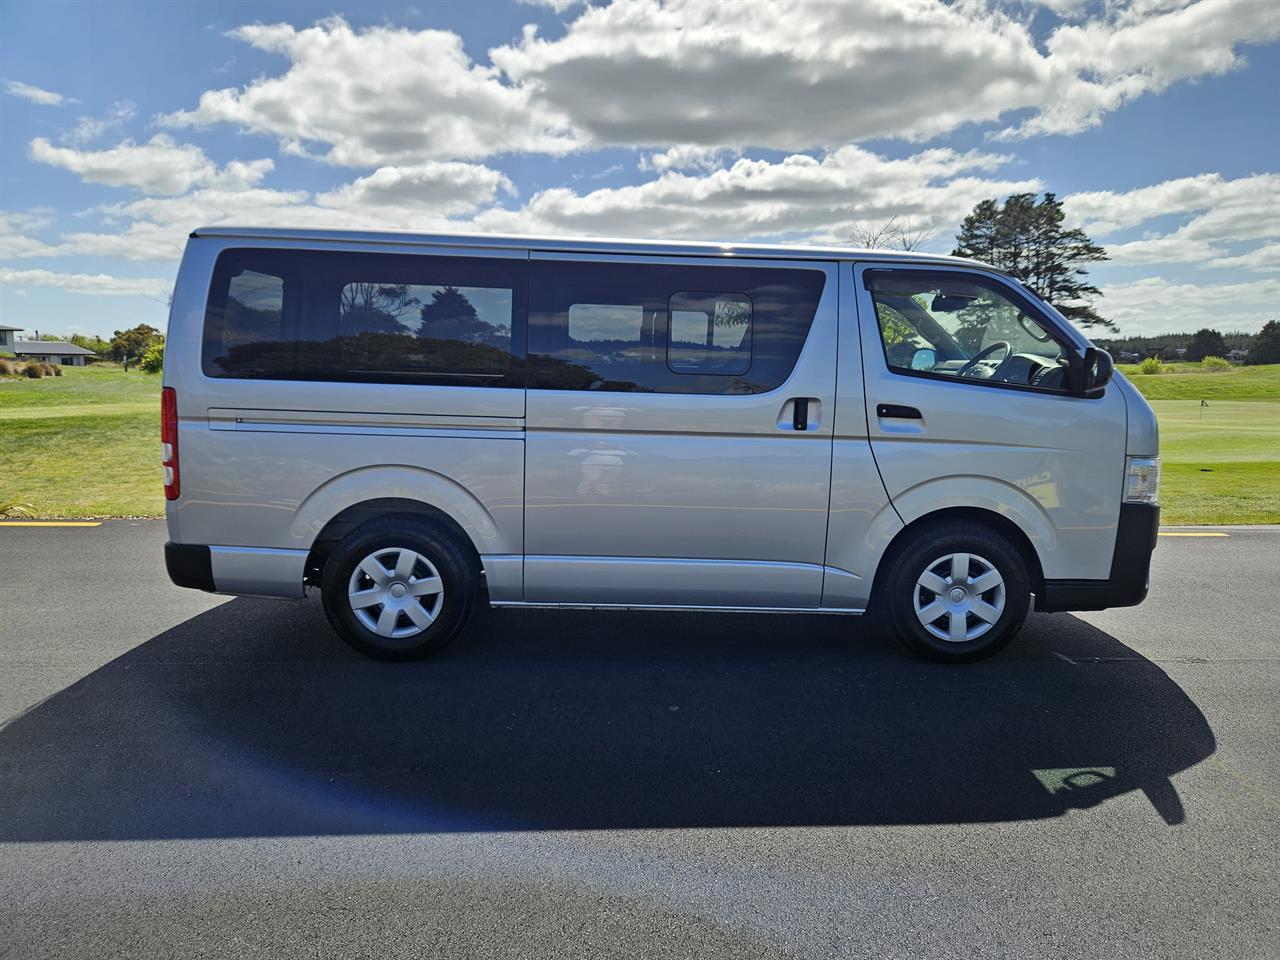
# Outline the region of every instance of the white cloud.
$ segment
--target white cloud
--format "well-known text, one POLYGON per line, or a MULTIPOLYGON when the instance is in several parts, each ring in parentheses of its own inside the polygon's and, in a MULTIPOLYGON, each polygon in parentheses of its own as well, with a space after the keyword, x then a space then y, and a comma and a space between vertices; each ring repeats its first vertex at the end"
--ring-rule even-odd
POLYGON ((1012 110, 1036 111, 1010 138, 1040 133, 1075 133, 1099 122, 1102 115, 1131 99, 1189 77, 1222 72, 1240 63, 1234 46, 1280 36, 1280 6, 1243 0, 1218 0, 1181 11, 1148 4, 1078 23, 1060 24, 1049 36, 1043 53, 1025 25, 982 3, 811 3, 795 0, 755 3, 637 0, 584 10, 561 37, 545 41, 529 30, 519 42, 491 50, 491 58, 504 74, 600 143, 645 146, 667 144, 805 149, 885 137, 923 140, 967 124, 995 121, 1012 110))
POLYGON ((777 162, 741 159, 728 168, 701 175, 671 171, 639 185, 599 189, 582 195, 560 187, 539 192, 518 210, 486 210, 472 220, 483 230, 525 233, 564 233, 734 240, 791 237, 842 242, 853 220, 883 220, 894 216, 908 217, 922 229, 952 229, 979 199, 1041 188, 1039 180, 1011 180, 980 177, 1006 164, 1010 158, 982 152, 958 153, 949 149, 932 149, 898 160, 887 159, 855 146, 846 146, 819 159, 796 154, 777 162))
POLYGON ((1280 296, 1280 278, 1228 284, 1196 284, 1175 282, 1159 277, 1150 277, 1130 283, 1103 286, 1104 297, 1099 306, 1104 315, 1118 323, 1122 333, 1132 335, 1183 332, 1209 327, 1224 331, 1256 332, 1268 320, 1276 318, 1276 301, 1280 296))
POLYGON ((458 162, 432 162, 408 167, 383 167, 366 177, 362 177, 335 190, 315 197, 321 207, 354 210, 366 207, 392 207, 402 209, 428 210, 440 215, 470 212, 482 205, 493 201, 498 190, 514 195, 516 190, 510 179, 500 172, 483 166, 458 162))
POLYGON ((50 212, 46 210, 34 210, 20 213, 0 210, 0 259, 13 259, 56 254, 56 248, 26 234, 47 227, 51 222, 50 212))
POLYGON ((3 84, 4 92, 12 96, 18 97, 40 105, 60 105, 64 103, 77 102, 58 93, 16 80, 5 80, 3 84))
POLYGON ((1280 272, 1280 242, 1269 242, 1246 253, 1219 257, 1211 261, 1208 265, 1213 267, 1242 269, 1258 272, 1280 272))
POLYGON ((726 160, 735 155, 735 151, 725 148, 708 148, 683 144, 674 146, 664 151, 640 158, 639 169, 643 171, 654 170, 660 172, 671 170, 702 170, 709 171, 723 167, 726 160))
POLYGON ((159 122, 173 126, 203 126, 227 121, 247 130, 275 135, 290 152, 305 152, 312 143, 328 148, 322 158, 337 164, 356 166, 409 165, 431 160, 481 157, 502 152, 566 153, 577 145, 563 120, 533 100, 527 91, 502 83, 494 69, 472 63, 456 34, 439 30, 413 31, 383 26, 356 31, 337 16, 300 31, 287 24, 241 26, 231 34, 261 50, 286 56, 292 64, 282 76, 260 78, 241 89, 229 88, 204 92, 196 108, 159 117, 159 122))
POLYGON ((378 26, 357 30, 337 16, 300 30, 289 24, 242 25, 230 35, 289 61, 287 69, 244 86, 206 91, 194 108, 158 117, 160 124, 201 127, 222 122, 277 137, 283 150, 355 167, 409 166, 432 160, 472 159, 517 152, 560 154, 576 149, 611 145, 663 150, 649 161, 655 170, 687 168, 667 148, 695 148, 706 151, 760 148, 808 152, 882 137, 923 141, 969 124, 994 123, 1013 111, 1030 111, 1024 123, 996 134, 1001 139, 1082 132, 1125 103, 1185 79, 1222 73, 1242 63, 1237 47, 1280 37, 1280 4, 1233 0, 1208 0, 1185 7, 1156 2, 1090 10, 1065 0, 1050 3, 1065 18, 1039 44, 1026 24, 980 0, 842 3, 777 0, 767 3, 708 3, 697 0, 631 0, 576 10, 562 35, 545 40, 529 25, 518 40, 489 50, 492 67, 472 61, 455 32, 378 26))
POLYGON ((29 149, 30 159, 72 171, 86 181, 115 186, 132 186, 148 194, 174 195, 184 193, 195 185, 225 182, 235 185, 256 183, 274 166, 272 159, 263 159, 246 163, 235 160, 220 171, 198 146, 187 144, 180 144, 163 134, 159 134, 143 145, 127 139, 114 147, 96 151, 54 146, 45 137, 32 140, 29 149))
POLYGON ((81 116, 75 127, 61 136, 61 141, 77 146, 82 146, 120 128, 136 115, 136 104, 127 99, 114 102, 102 117, 81 116))
POLYGON ((1215 267, 1236 267, 1254 270, 1278 270, 1276 259, 1261 250, 1229 256, 1225 245, 1280 239, 1280 174, 1268 173, 1227 180, 1217 173, 1181 178, 1125 192, 1105 191, 1079 193, 1064 199, 1066 214, 1093 235, 1102 237, 1164 216, 1197 214, 1172 232, 1150 234, 1138 240, 1106 245, 1113 262, 1124 264, 1184 263, 1215 267))
POLYGON ((60 273, 41 269, 21 270, 0 267, 0 283, 58 287, 75 293, 118 296, 135 295, 154 297, 166 297, 172 289, 172 281, 155 278, 136 278, 118 277, 102 274, 95 275, 60 273))

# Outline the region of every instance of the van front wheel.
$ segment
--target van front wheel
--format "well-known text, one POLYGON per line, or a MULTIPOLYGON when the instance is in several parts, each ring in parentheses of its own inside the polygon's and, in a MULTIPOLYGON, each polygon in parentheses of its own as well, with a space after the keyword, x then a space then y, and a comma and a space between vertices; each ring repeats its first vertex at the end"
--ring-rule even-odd
POLYGON ((333 627, 347 643, 365 655, 384 660, 402 661, 426 657, 441 650, 463 629, 473 606, 478 584, 473 565, 458 544, 429 523, 413 517, 383 517, 360 526, 340 541, 327 558, 322 575, 322 604, 333 627))
POLYGON ((1024 621, 1029 608, 1030 586, 1024 561, 1016 547, 1000 533, 973 523, 953 522, 924 529, 894 554, 886 574, 885 614, 896 637, 912 651, 931 660, 954 663, 969 662, 991 656, 1012 640, 1024 621))

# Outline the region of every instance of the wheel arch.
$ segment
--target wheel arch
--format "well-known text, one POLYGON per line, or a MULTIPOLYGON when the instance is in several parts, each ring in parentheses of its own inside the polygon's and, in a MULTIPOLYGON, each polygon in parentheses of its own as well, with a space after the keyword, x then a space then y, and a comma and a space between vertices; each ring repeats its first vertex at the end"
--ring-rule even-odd
POLYGON ((1032 592, 1039 594, 1043 591, 1044 575, 1040 558, 1031 539, 1023 529, 1008 516, 991 509, 969 506, 956 506, 943 508, 920 515, 904 525, 892 538, 883 552, 877 566, 871 592, 872 601, 877 602, 882 595, 886 573, 896 553, 909 543, 923 530, 949 522, 967 522, 987 526, 1009 539, 1025 562, 1032 592))

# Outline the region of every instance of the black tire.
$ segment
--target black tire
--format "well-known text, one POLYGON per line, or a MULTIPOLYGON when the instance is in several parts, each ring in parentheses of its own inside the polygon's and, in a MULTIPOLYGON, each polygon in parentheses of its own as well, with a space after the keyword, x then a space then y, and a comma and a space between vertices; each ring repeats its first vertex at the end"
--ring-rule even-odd
MULTIPOLYGON (((467 546, 460 544, 452 533, 418 516, 390 515, 374 519, 354 529, 335 546, 326 559, 321 578, 322 604, 330 623, 345 642, 364 655, 385 661, 405 661, 425 658, 442 650, 464 629, 474 607, 480 583, 479 564, 467 546), (398 578, 391 574, 388 591, 398 583, 425 580, 434 570, 444 587, 434 617, 424 629, 417 626, 407 612, 395 614, 401 631, 420 630, 406 637, 383 636, 360 619, 348 598, 357 565, 372 555, 383 553, 389 558, 399 550, 411 550, 427 563, 419 563, 413 568, 420 577, 398 578)), ((386 608, 380 603, 365 609, 371 619, 386 608)), ((358 579, 373 589, 373 580, 361 572, 358 579)), ((424 607, 434 603, 433 596, 423 599, 424 607)))
MULTIPOLYGON (((906 648, 926 659, 949 663, 971 662, 990 657, 1007 645, 1021 628, 1029 608, 1031 587, 1025 560, 1018 549, 1004 534, 975 522, 948 521, 921 528, 902 544, 895 546, 883 576, 877 612, 882 621, 906 648), (969 554, 970 581, 981 587, 979 578, 989 565, 1002 578, 1003 598, 994 589, 973 596, 989 606, 982 608, 989 617, 998 600, 1003 602, 1003 610, 982 634, 962 641, 938 637, 917 615, 916 602, 919 597, 923 611, 928 611, 932 600, 942 600, 941 616, 931 624, 933 629, 950 633, 953 611, 965 608, 945 606, 948 597, 920 587, 918 579, 929 570, 949 572, 949 563, 937 568, 934 561, 960 554, 969 554)), ((955 613, 967 627, 966 633, 978 633, 986 623, 975 613, 955 613)))

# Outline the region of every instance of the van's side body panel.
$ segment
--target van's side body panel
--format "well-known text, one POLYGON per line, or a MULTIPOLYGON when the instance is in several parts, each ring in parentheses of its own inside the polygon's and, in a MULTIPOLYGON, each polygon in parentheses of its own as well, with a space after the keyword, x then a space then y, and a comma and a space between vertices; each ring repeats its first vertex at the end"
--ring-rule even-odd
POLYGON ((822 607, 865 609, 869 603, 874 574, 884 550, 903 525, 888 496, 872 455, 867 427, 859 318, 849 263, 842 263, 839 270, 840 316, 837 395, 835 409, 829 519, 826 540, 826 563, 822 607))
MULTIPOLYGON (((218 254, 228 248, 344 250, 343 245, 192 238, 180 272, 167 346, 166 384, 177 388, 182 497, 166 505, 172 540, 213 545, 213 577, 218 590, 301 596, 303 563, 317 535, 327 522, 347 507, 373 499, 402 498, 436 507, 460 524, 482 556, 495 558, 494 587, 500 596, 520 599, 519 558, 523 552, 524 390, 418 384, 221 378, 205 376, 201 366, 202 331, 210 279, 218 254), (286 593, 279 581, 296 573, 295 588, 286 593), (270 567, 258 590, 248 589, 270 567)), ((424 254, 421 249, 377 246, 375 252, 424 254)), ((524 261, 524 253, 500 249, 492 255, 524 261)), ((467 256, 490 256, 485 252, 465 250, 467 256)))
MULTIPOLYGON (((950 381, 905 375, 889 370, 880 336, 873 300, 862 279, 867 264, 852 267, 860 320, 866 388, 866 415, 874 456, 885 486, 902 521, 908 523, 930 513, 949 508, 978 508, 996 513, 1015 523, 1035 548, 1046 579, 1106 580, 1110 573, 1120 509, 1126 453, 1125 403, 1120 391, 1112 386, 1101 398, 1090 399, 1067 394, 1003 388, 979 382, 950 381), (876 414, 880 403, 918 408, 923 419, 899 419, 876 414)), ((931 271, 973 274, 980 271, 947 267, 930 267, 931 271)), ((1006 279, 990 272, 985 279, 1008 286, 1006 279)), ((1062 331, 1081 344, 1080 336, 1068 327, 1062 331)), ((881 270, 895 265, 875 264, 881 270)))
MULTIPOLYGON (((838 300, 835 263, 789 263, 784 266, 821 271, 827 278, 806 340, 787 381, 764 393, 724 395, 529 389, 527 402, 525 595, 530 602, 581 602, 596 604, 816 608, 821 599, 835 391, 838 300), (809 430, 794 431, 788 404, 798 397, 810 399, 809 430)), ((677 260, 687 268, 705 264, 724 270, 724 261, 677 260)), ((566 259, 562 255, 534 253, 534 282, 539 261, 566 259)), ((769 267, 768 261, 740 260, 730 266, 769 267)), ((632 263, 667 263, 663 258, 627 258, 632 263)))

